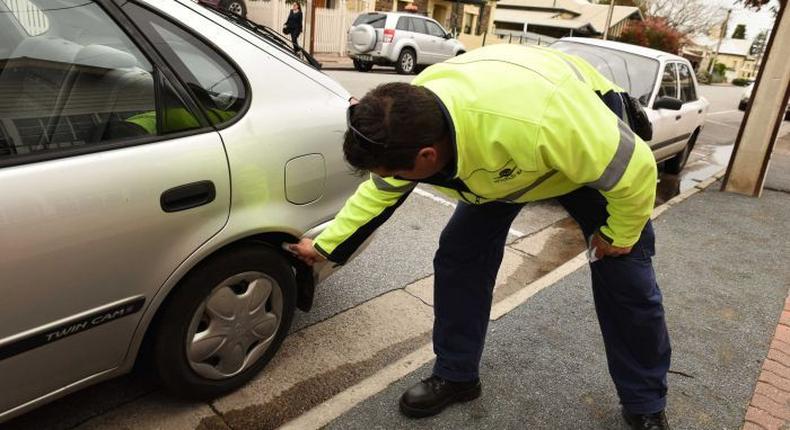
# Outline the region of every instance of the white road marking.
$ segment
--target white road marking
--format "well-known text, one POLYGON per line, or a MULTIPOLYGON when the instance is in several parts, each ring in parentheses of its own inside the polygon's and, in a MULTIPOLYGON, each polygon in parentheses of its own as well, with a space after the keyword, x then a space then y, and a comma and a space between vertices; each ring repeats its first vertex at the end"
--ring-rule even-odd
MULTIPOLYGON (((450 207, 454 209, 457 205, 454 203, 418 187, 414 189, 415 193, 423 197, 427 198, 445 206, 450 207)), ((516 229, 510 228, 508 233, 517 237, 522 237, 526 236, 526 234, 516 229)))
POLYGON ((727 113, 741 112, 738 110, 728 110, 724 111, 721 111, 709 113, 707 114, 708 116, 712 115, 729 114, 727 113))
POLYGON ((739 129, 739 126, 736 126, 722 122, 708 119, 706 119, 706 122, 735 129, 739 129))
POLYGON ((390 385, 413 372, 434 358, 433 347, 432 343, 428 343, 412 353, 389 365, 380 371, 317 406, 279 428, 283 430, 297 430, 320 429, 348 411, 358 404, 384 390, 390 385))

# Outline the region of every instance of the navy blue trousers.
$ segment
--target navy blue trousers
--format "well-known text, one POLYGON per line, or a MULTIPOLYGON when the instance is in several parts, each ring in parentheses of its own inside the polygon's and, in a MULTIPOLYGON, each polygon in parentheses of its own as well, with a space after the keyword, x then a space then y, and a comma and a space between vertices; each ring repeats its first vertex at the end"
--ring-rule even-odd
MULTIPOLYGON (((439 248, 434 259, 435 279, 433 344, 437 358, 433 373, 450 381, 466 381, 478 378, 479 365, 484 345, 496 276, 502 260, 509 227, 523 205, 494 202, 482 205, 459 204, 441 235, 439 248)), ((655 279, 651 258, 654 254, 654 235, 652 225, 649 221, 630 254, 619 257, 606 257, 591 264, 593 297, 606 351, 609 370, 623 407, 631 413, 640 414, 653 413, 664 409, 671 352, 662 303, 662 296, 655 279)), ((577 222, 586 238, 607 222, 606 199, 596 190, 584 187, 557 199, 577 222)))

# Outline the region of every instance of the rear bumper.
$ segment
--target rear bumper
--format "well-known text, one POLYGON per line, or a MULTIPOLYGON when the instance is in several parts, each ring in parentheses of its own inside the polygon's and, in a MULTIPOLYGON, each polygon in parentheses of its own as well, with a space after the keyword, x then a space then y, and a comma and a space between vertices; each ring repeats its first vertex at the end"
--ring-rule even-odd
POLYGON ((352 59, 370 62, 380 65, 392 64, 397 60, 397 56, 393 56, 394 52, 392 44, 383 44, 377 49, 363 53, 353 50, 349 45, 348 50, 348 57, 352 59))

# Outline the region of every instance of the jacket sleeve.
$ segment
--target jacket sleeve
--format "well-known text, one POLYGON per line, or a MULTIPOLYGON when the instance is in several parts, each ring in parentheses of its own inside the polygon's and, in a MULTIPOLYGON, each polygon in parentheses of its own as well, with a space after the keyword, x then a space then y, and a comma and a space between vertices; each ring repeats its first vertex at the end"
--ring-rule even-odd
POLYGON ((598 189, 606 199, 608 216, 606 225, 600 227, 600 232, 612 240, 613 246, 628 247, 636 243, 654 208, 657 174, 656 162, 648 145, 632 132, 628 126, 606 107, 588 85, 578 79, 569 78, 557 87, 544 112, 538 137, 538 151, 547 165, 563 174, 573 182, 598 189))
POLYGON ((405 200, 416 185, 414 182, 389 178, 383 178, 371 173, 370 178, 361 184, 349 199, 330 225, 314 240, 314 248, 330 261, 340 264, 345 264, 354 253, 368 238, 376 229, 384 223, 405 200))

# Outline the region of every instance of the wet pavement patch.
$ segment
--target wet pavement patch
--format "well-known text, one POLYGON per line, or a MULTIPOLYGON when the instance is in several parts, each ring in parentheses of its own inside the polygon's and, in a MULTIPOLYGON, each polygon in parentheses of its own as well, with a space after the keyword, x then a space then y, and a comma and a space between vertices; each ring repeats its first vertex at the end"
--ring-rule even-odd
MULTIPOLYGON (((302 381, 293 386, 265 404, 249 406, 241 409, 227 411, 222 417, 231 429, 244 430, 267 430, 274 429, 304 413, 364 379, 374 374, 389 363, 397 360, 423 345, 430 340, 430 332, 427 332, 390 346, 376 353, 369 359, 344 365, 302 381)), ((201 424, 205 430, 213 430, 219 427, 208 427, 210 421, 215 420, 215 416, 203 420, 201 424)))

